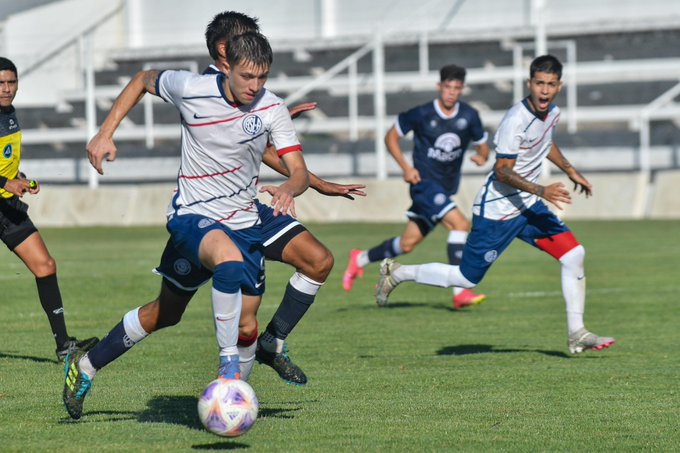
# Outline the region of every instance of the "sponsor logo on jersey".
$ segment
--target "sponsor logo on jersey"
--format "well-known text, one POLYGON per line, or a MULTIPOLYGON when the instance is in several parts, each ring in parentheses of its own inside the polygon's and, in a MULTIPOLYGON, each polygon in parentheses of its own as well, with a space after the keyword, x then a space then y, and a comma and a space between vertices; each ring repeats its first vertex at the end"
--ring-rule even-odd
POLYGON ((258 134, 261 132, 263 124, 259 116, 254 114, 250 114, 244 118, 242 125, 244 131, 248 134, 253 136, 258 134))
POLYGON ((497 251, 495 250, 491 250, 487 252, 486 252, 484 256, 484 260, 488 263, 492 263, 493 262, 497 259, 498 255, 497 251))
POLYGON ((438 124, 436 120, 434 119, 430 121, 430 127, 433 128, 437 127, 437 123, 438 124))
POLYGON ((198 227, 202 229, 205 228, 206 228, 214 224, 215 222, 215 220, 211 219, 203 218, 205 219, 201 219, 198 223, 198 227))
POLYGON ((13 150, 13 149, 11 144, 7 144, 4 148, 2 152, 3 156, 4 157, 8 159, 12 156, 13 150))
POLYGON ((428 149, 428 158, 442 162, 450 162, 456 160, 462 155, 461 140, 457 134, 453 133, 446 133, 439 136, 436 140, 432 149, 432 147, 428 149))
POLYGON ((17 128, 18 126, 14 120, 15 119, 10 118, 9 121, 9 130, 11 130, 17 128))
POLYGON ((463 118, 459 118, 455 123, 457 128, 461 130, 463 130, 467 128, 468 127, 468 123, 467 119, 463 118))
POLYGON ((177 260, 176 260, 173 265, 174 271, 179 275, 180 275, 184 276, 189 274, 191 270, 191 264, 187 259, 181 258, 177 260))

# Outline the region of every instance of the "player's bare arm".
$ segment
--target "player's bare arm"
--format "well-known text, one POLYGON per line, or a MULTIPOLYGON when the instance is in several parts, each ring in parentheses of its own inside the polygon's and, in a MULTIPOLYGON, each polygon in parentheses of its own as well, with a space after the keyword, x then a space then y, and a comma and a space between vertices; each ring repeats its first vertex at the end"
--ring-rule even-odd
POLYGON ((282 158, 283 162, 289 174, 288 180, 279 186, 268 185, 261 187, 260 192, 266 192, 272 195, 271 205, 274 209, 274 215, 276 216, 280 213, 284 215, 289 213, 293 216, 296 216, 294 202, 294 198, 304 192, 309 186, 309 177, 305 162, 301 152, 288 152, 282 158))
MULTIPOLYGON (((328 196, 341 196, 353 200, 355 196, 365 196, 363 189, 367 186, 359 184, 339 184, 324 180, 309 171, 309 186, 321 194, 328 196)), ((289 176, 288 170, 279 157, 274 146, 268 146, 263 156, 263 163, 284 176, 289 176)))
POLYGON ((534 194, 554 204, 557 208, 562 209, 561 203, 571 204, 571 198, 563 183, 559 182, 544 186, 529 181, 524 178, 514 171, 514 159, 497 158, 494 168, 495 174, 498 181, 516 188, 523 191, 534 194))
POLYGON ((113 141, 113 135, 119 126, 121 121, 142 98, 146 92, 156 94, 155 84, 160 72, 156 70, 139 71, 122 91, 117 98, 110 111, 100 128, 98 133, 92 138, 86 147, 88 158, 92 166, 97 170, 99 174, 103 174, 102 162, 105 157, 107 161, 113 161, 116 157, 117 150, 113 141))
POLYGON ((484 143, 475 147, 477 153, 469 159, 474 162, 477 166, 483 166, 487 161, 490 153, 488 145, 484 143))
POLYGON ((7 180, 2 188, 6 191, 18 197, 22 197, 25 193, 30 191, 30 184, 28 180, 18 177, 14 179, 7 180))
POLYGON ((402 170, 404 181, 410 184, 416 184, 420 182, 421 178, 419 172, 407 162, 398 143, 399 134, 394 126, 387 131, 384 141, 389 152, 402 170))
POLYGON ((580 193, 585 193, 586 197, 592 196, 592 186, 571 164, 562 153, 558 146, 553 142, 552 146, 547 158, 566 174, 574 184, 574 191, 577 191, 580 185, 580 193))

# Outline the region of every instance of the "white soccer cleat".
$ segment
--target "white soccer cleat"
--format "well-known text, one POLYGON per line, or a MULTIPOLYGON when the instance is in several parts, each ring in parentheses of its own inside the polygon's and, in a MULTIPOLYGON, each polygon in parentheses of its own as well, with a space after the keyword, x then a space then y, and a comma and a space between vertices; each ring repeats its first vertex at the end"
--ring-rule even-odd
POLYGON ((386 305, 390 294, 398 284, 392 279, 391 275, 400 265, 388 257, 381 262, 380 269, 380 278, 375 288, 375 292, 376 302, 379 307, 382 307, 386 305))
POLYGON ((588 331, 584 327, 576 332, 569 335, 568 344, 569 351, 573 354, 582 352, 586 350, 600 350, 607 348, 615 343, 615 339, 611 337, 604 337, 598 336, 588 331))

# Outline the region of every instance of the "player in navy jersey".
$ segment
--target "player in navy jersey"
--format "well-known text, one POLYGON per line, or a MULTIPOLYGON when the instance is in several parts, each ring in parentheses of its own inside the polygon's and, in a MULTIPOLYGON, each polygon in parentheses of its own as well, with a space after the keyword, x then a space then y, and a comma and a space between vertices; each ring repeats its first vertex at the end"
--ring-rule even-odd
MULTIPOLYGON (((464 86, 466 69, 455 65, 448 65, 441 68, 437 99, 399 114, 396 123, 386 134, 385 141, 388 150, 403 171, 403 178, 410 186, 411 206, 407 212, 408 222, 401 236, 390 238, 368 250, 351 249, 348 266, 343 276, 343 289, 350 291, 356 277, 363 275, 363 267, 370 263, 409 253, 441 222, 449 232, 447 250, 450 265, 459 265, 470 226, 469 221, 451 198, 458 191, 464 154, 471 143, 476 149, 476 154, 470 158, 478 166, 484 165, 488 158, 487 134, 484 130, 478 112, 468 104, 459 100, 464 86), (397 140, 412 131, 414 141, 413 166, 406 161, 397 140)), ((482 302, 486 296, 456 286, 452 299, 453 308, 457 309, 482 302)))
POLYGON ((0 56, 0 148, 3 152, 0 156, 0 239, 26 266, 35 278, 40 303, 48 319, 56 345, 56 357, 60 363, 69 352, 80 348, 87 349, 96 343, 96 337, 81 341, 68 335, 64 317, 64 310, 56 273, 57 269, 55 261, 50 254, 39 231, 32 222, 28 213, 28 205, 20 199, 26 194, 36 195, 40 190, 40 185, 34 181, 29 181, 20 170, 22 132, 13 103, 18 90, 18 77, 17 68, 11 60, 0 56))
POLYGON ((433 263, 413 266, 401 265, 386 257, 381 266, 381 276, 376 289, 377 304, 386 305, 390 293, 400 282, 409 281, 441 287, 459 286, 471 288, 477 285, 491 266, 514 239, 518 238, 547 253, 560 262, 562 287, 567 316, 568 348, 571 353, 607 348, 615 342, 614 338, 598 336, 586 330, 583 319, 585 303, 584 249, 564 223, 549 210, 541 199, 545 199, 560 209, 563 203, 571 204, 571 195, 561 181, 544 186, 539 183, 543 161, 546 158, 564 172, 574 184, 574 188, 589 197, 592 193, 592 185, 565 158, 552 137, 561 111, 552 101, 561 89, 562 64, 554 56, 544 55, 533 60, 530 67, 529 96, 512 107, 504 116, 495 135, 496 162, 474 202, 472 230, 465 246, 460 266, 433 263))

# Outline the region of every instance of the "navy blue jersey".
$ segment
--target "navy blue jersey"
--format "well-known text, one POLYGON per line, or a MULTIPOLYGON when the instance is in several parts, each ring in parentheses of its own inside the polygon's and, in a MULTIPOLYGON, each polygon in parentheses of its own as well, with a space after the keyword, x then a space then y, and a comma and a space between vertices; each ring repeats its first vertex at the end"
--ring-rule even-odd
POLYGON ((479 145, 486 142, 487 135, 483 128, 478 112, 471 106, 463 102, 458 102, 451 116, 446 116, 439 107, 437 99, 435 101, 415 107, 398 115, 395 127, 399 135, 403 136, 412 130, 414 134, 413 165, 419 172, 422 179, 432 180, 436 182, 452 195, 456 193, 459 186, 461 169, 464 153, 470 144, 479 145))

